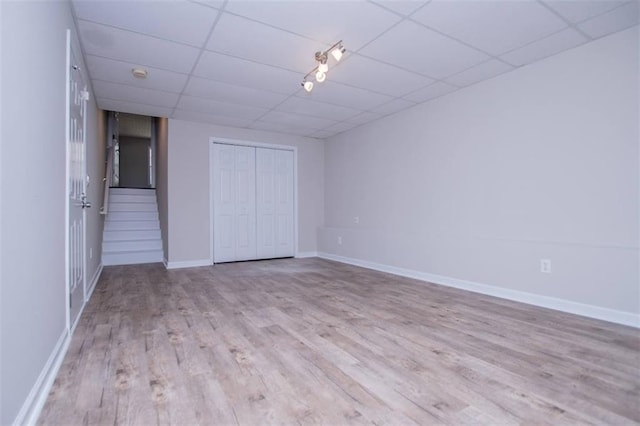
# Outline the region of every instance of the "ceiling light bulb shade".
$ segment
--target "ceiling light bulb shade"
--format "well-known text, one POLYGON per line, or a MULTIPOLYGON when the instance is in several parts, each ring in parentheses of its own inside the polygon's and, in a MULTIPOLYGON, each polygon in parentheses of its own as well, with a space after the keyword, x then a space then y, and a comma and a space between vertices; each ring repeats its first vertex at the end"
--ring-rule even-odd
POLYGON ((336 61, 340 61, 345 51, 344 47, 340 46, 339 46, 331 51, 331 55, 335 58, 336 61))
POLYGON ((328 64, 326 63, 320 63, 318 66, 318 71, 323 73, 327 73, 328 71, 328 64))
POLYGON ((137 78, 144 79, 146 78, 148 74, 147 70, 140 68, 133 68, 131 71, 133 76, 137 78))
POLYGON ((323 72, 322 71, 318 71, 315 75, 316 81, 320 83, 325 81, 326 77, 326 74, 323 72))
POLYGON ((309 81, 305 81, 303 84, 304 89, 308 92, 311 92, 313 88, 314 84, 313 82, 309 81))

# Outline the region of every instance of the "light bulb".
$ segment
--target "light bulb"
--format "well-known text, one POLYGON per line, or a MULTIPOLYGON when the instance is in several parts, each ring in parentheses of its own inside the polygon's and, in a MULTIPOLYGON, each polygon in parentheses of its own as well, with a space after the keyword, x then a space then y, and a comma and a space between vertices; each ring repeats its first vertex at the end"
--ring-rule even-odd
POLYGON ((332 50, 331 53, 333 57, 334 57, 336 61, 340 61, 345 51, 345 49, 341 46, 339 46, 339 47, 332 50))
POLYGON ((320 71, 318 71, 315 75, 316 81, 320 83, 326 80, 326 75, 324 72, 320 71))
POLYGON ((311 92, 313 88, 314 84, 313 82, 309 81, 305 81, 303 84, 304 89, 308 92, 311 92))
POLYGON ((328 65, 325 61, 325 63, 320 63, 318 66, 318 71, 323 73, 327 73, 328 71, 328 65))

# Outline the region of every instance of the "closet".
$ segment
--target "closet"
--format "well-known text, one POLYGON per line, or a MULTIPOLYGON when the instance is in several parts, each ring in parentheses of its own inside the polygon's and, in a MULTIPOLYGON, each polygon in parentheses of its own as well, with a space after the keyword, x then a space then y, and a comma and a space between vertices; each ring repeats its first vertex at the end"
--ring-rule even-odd
POLYGON ((213 259, 215 263, 294 256, 294 154, 291 150, 213 143, 212 179, 213 191, 213 259))

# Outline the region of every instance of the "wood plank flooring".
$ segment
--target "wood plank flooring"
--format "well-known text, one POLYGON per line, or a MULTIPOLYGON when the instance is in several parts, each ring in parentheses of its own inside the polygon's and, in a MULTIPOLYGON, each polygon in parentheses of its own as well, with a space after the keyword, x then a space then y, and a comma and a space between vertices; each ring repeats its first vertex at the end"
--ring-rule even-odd
POLYGON ((39 424, 224 425, 311 424, 640 424, 640 330, 434 285, 319 259, 285 259, 166 271, 161 264, 107 267, 79 322, 66 357, 40 417, 39 424))

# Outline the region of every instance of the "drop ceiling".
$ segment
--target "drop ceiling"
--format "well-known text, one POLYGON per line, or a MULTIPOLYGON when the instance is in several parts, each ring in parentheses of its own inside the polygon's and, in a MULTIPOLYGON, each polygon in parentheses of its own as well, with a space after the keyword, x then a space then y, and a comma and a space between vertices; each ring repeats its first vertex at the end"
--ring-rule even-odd
POLYGON ((99 108, 108 110, 325 138, 506 72, 598 38, 638 24, 638 1, 594 0, 504 1, 413 0, 339 1, 244 1, 128 1, 72 0, 73 7, 85 59, 99 108), (340 39, 348 51, 338 64, 331 57, 327 80, 308 93, 300 85, 305 74, 315 67, 314 52, 327 49, 340 39), (131 68, 144 68, 149 72, 146 79, 133 78, 131 68))

